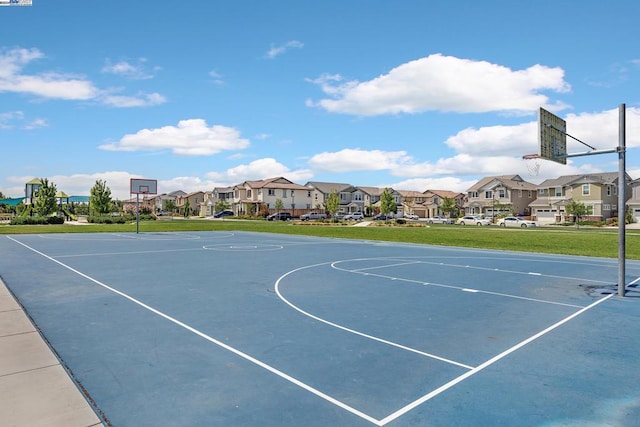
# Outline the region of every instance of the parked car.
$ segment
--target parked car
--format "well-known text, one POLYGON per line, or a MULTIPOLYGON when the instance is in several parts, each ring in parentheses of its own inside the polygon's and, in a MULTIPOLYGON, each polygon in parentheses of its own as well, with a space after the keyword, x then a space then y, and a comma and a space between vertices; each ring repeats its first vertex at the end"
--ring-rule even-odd
POLYGON ((230 210, 225 210, 218 212, 213 215, 214 218, 220 218, 226 216, 233 216, 234 214, 234 212, 230 210))
POLYGON ((535 227, 537 226, 536 222, 516 217, 506 217, 498 220, 498 226, 505 227, 518 227, 522 228, 535 227))
POLYGON ((412 220, 417 220, 419 219, 418 215, 414 214, 404 214, 404 218, 412 220))
POLYGON ((315 212, 310 212, 299 216, 300 220, 304 221, 315 220, 319 220, 326 219, 327 215, 323 213, 315 212))
POLYGON ((441 216, 433 216, 435 217, 431 217, 427 218, 427 223, 432 224, 452 224, 456 221, 454 219, 441 216))
POLYGON ((279 212, 268 216, 267 219, 269 221, 275 221, 279 220, 284 221, 288 221, 292 219, 292 217, 291 213, 287 212, 279 212))
POLYGON ((343 220, 346 215, 346 213, 342 211, 339 211, 333 215, 333 219, 338 220, 343 220))
POLYGON ((487 226, 491 223, 488 219, 477 216, 463 216, 457 220, 456 224, 463 225, 470 225, 487 226))
POLYGON ((379 213, 372 217, 372 218, 374 221, 385 220, 390 220, 394 218, 393 214, 389 214, 379 213))
POLYGON ((362 212, 354 212, 344 216, 343 220, 349 220, 360 221, 364 219, 364 214, 363 216, 362 212))

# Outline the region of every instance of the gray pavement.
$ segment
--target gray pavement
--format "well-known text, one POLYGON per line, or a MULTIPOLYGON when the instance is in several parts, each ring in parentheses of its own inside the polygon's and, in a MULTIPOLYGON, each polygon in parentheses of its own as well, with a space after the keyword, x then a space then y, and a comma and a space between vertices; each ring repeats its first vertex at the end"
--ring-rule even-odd
POLYGON ((0 419, 4 427, 80 427, 103 426, 101 421, 55 355, 1 280, 0 281, 0 419))

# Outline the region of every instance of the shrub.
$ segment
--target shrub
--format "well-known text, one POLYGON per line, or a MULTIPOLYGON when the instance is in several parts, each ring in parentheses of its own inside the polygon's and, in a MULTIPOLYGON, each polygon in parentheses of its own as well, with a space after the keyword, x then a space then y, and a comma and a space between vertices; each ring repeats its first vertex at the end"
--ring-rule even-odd
POLYGON ((52 216, 47 217, 37 216, 25 216, 23 217, 15 217, 10 220, 10 225, 36 225, 59 224, 64 224, 64 217, 52 216))

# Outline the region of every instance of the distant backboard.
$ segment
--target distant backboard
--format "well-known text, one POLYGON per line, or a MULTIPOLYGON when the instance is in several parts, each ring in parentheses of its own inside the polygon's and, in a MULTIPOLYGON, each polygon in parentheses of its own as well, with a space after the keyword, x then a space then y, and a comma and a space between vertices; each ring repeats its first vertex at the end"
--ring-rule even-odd
POLYGON ((157 180, 145 179, 138 179, 132 178, 130 181, 130 194, 151 194, 153 195, 157 194, 157 180))
POLYGON ((538 117, 540 157, 549 160, 557 162, 562 164, 566 164, 566 157, 567 153, 566 144, 566 121, 540 107, 538 117))

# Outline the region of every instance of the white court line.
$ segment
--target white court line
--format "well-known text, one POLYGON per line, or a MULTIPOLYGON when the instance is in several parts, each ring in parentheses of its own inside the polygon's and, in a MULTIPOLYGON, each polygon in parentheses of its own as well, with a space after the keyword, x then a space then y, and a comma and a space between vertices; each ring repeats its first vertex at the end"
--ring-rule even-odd
POLYGON ((273 367, 198 330, 154 308, 131 296, 107 285, 63 263, 11 237, 6 236, 11 240, 57 264, 106 289, 175 324, 226 350, 227 350, 248 361, 268 371, 329 402, 376 425, 382 426, 378 420, 328 395, 273 367))
POLYGON ((508 349, 478 366, 418 399, 386 417, 380 421, 380 425, 384 425, 394 420, 415 408, 481 371, 514 352, 518 350, 566 323, 612 297, 613 293, 599 300, 567 317, 536 334, 526 339, 514 346, 508 349))
MULTIPOLYGON (((443 288, 462 290, 464 291, 470 289, 458 286, 435 283, 412 279, 401 278, 382 274, 365 272, 363 269, 352 270, 338 267, 337 264, 344 261, 339 261, 331 264, 332 268, 349 273, 358 274, 382 278, 392 280, 418 284, 426 286, 431 286, 443 288)), ((490 295, 541 303, 576 308, 582 308, 583 306, 572 304, 564 303, 521 296, 510 294, 474 289, 475 292, 490 295)), ((387 267, 385 265, 379 268, 387 267)), ((376 268, 374 266, 368 269, 376 268)), ((609 282, 601 282, 605 284, 609 282)), ((370 260, 368 259, 360 259, 363 260, 370 260)))
POLYGON ((288 272, 279 277, 275 283, 274 289, 279 298, 285 303, 295 310, 308 317, 341 330, 375 341, 404 350, 418 354, 423 356, 467 369, 473 369, 473 367, 465 364, 432 354, 425 352, 387 340, 352 329, 319 317, 304 310, 294 304, 284 297, 280 291, 279 287, 280 283, 285 277, 305 269, 331 264, 333 263, 322 263, 318 264, 301 267, 288 272))

